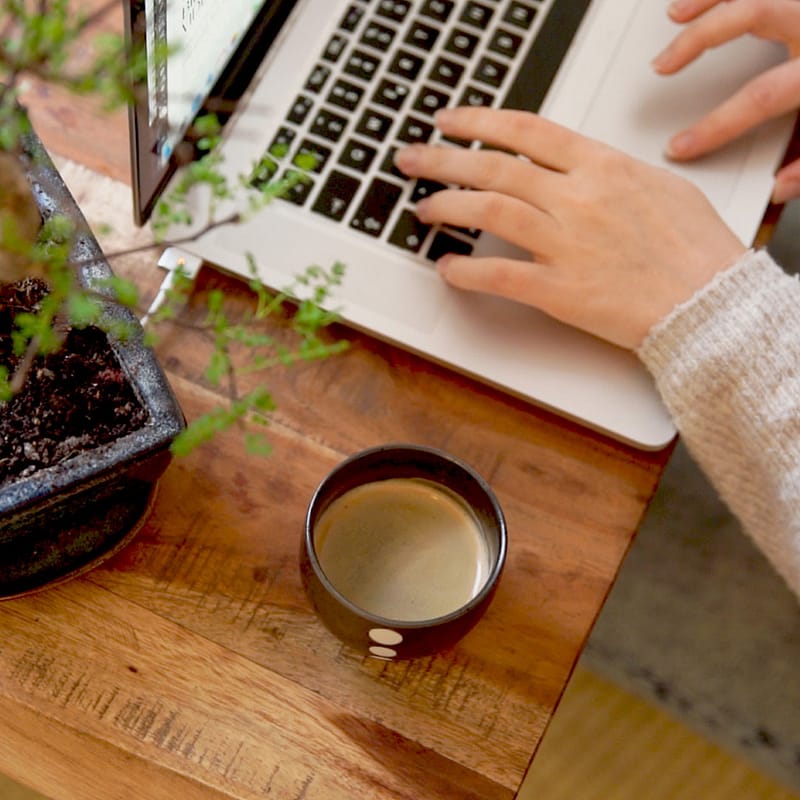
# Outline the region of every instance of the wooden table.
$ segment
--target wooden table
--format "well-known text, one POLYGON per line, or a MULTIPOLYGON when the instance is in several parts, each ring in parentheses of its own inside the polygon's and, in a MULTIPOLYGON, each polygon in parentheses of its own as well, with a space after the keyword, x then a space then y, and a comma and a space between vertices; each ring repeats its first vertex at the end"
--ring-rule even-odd
MULTIPOLYGON (((278 405, 269 434, 275 451, 266 462, 246 457, 234 430, 186 459, 175 460, 162 479, 152 512, 133 542, 117 556, 81 578, 0 606, 0 770, 53 797, 84 800, 128 798, 278 798, 282 800, 513 798, 628 548, 669 452, 643 454, 380 342, 342 329, 353 345, 342 357, 271 374, 269 383, 278 405), (317 620, 301 589, 297 559, 305 507, 317 482, 343 457, 369 445, 404 440, 443 448, 475 466, 493 485, 509 519, 510 545, 506 571, 487 615, 455 649, 427 658, 397 664, 361 657, 338 643, 317 620)), ((34 86, 28 94, 36 126, 49 149, 122 181, 129 180, 125 115, 107 116, 47 88, 34 86)), ((202 378, 203 341, 173 337, 161 341, 158 352, 187 416, 191 418, 221 401, 202 378)), ((114 265, 152 294, 161 277, 150 252, 114 265)), ((250 302, 242 283, 204 269, 199 292, 221 284, 243 303, 250 302)))

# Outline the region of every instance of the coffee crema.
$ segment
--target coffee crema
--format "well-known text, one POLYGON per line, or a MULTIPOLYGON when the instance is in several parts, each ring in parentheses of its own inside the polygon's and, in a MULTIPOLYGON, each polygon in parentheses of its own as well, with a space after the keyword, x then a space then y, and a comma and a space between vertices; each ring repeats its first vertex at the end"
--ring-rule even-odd
POLYGON ((434 619, 456 611, 477 595, 487 580, 490 569, 487 544, 479 523, 468 507, 451 492, 427 480, 411 478, 398 478, 364 484, 349 491, 334 501, 321 514, 314 528, 314 545, 322 569, 333 586, 347 599, 365 611, 392 620, 408 622, 434 619))

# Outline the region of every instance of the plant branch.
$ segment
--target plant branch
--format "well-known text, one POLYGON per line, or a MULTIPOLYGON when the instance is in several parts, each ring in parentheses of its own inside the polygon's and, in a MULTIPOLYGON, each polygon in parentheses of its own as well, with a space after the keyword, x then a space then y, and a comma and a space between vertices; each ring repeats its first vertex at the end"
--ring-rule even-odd
MULTIPOLYGON (((162 292, 167 301, 147 322, 149 336, 163 324, 194 331, 195 341, 211 342, 206 378, 217 387, 225 405, 189 427, 179 446, 184 452, 224 428, 249 418, 264 423, 275 405, 266 386, 247 377, 254 372, 333 355, 348 346, 343 342, 327 343, 319 334, 336 316, 322 309, 333 287, 341 281, 342 267, 337 263, 330 272, 313 266, 281 292, 273 292, 260 281, 253 257, 247 254, 251 270, 250 288, 255 294, 255 310, 235 305, 236 313, 229 320, 224 291, 211 288, 205 297, 192 297, 194 283, 180 266, 162 292), (274 335, 265 321, 273 312, 283 333, 274 335), (197 323, 196 306, 206 299, 208 315, 197 323), (295 338, 284 346, 284 333, 295 338)), ((0 0, 0 149, 15 155, 30 127, 18 102, 22 80, 29 77, 82 94, 96 92, 111 104, 132 100, 139 74, 145 75, 150 52, 125 53, 122 39, 104 37, 92 42, 87 61, 83 44, 100 19, 114 8, 118 0, 98 0, 96 9, 85 16, 70 14, 66 0, 0 0)), ((216 116, 206 113, 195 120, 191 137, 193 158, 171 195, 163 197, 155 216, 153 241, 103 254, 103 260, 113 260, 159 247, 185 245, 218 228, 238 224, 268 202, 289 192, 297 181, 307 180, 317 161, 314 154, 294 162, 289 177, 274 182, 267 163, 288 155, 272 151, 234 184, 221 168, 221 158, 215 148, 222 130, 216 116), (189 192, 200 184, 210 193, 206 220, 195 232, 169 239, 158 235, 163 231, 186 230, 192 225, 189 192), (257 191, 245 209, 217 219, 216 214, 243 189, 257 191)), ((0 368, 0 390, 17 393, 34 367, 36 357, 47 353, 66 338, 66 320, 75 327, 95 326, 120 339, 133 333, 105 317, 105 302, 114 301, 135 311, 140 303, 139 292, 131 282, 114 276, 87 289, 78 287, 74 270, 98 260, 99 256, 71 259, 76 231, 57 224, 57 215, 47 219, 37 242, 23 250, 24 271, 30 275, 32 264, 40 265, 49 290, 37 313, 20 313, 15 320, 14 343, 19 360, 11 377, 0 368)), ((0 250, 15 253, 28 238, 2 230, 0 250)), ((264 442, 244 431, 248 449, 265 452, 264 442)), ((229 112, 226 102, 211 98, 204 110, 229 112)), ((10 203, 17 220, 20 216, 20 203, 10 203)))
POLYGON ((25 352, 15 368, 14 372, 9 384, 11 394, 14 395, 20 392, 25 384, 32 368, 34 362, 39 353, 40 345, 38 337, 34 337, 27 344, 25 352))
MULTIPOLYGON (((241 221, 241 214, 236 212, 224 218, 210 221, 198 231, 186 236, 166 241, 153 241, 105 254, 105 258, 109 260, 147 251, 156 247, 168 247, 177 246, 195 241, 207 233, 215 229, 226 225, 237 224, 241 221)), ((91 258, 72 262, 78 265, 86 263, 91 263, 91 258)))

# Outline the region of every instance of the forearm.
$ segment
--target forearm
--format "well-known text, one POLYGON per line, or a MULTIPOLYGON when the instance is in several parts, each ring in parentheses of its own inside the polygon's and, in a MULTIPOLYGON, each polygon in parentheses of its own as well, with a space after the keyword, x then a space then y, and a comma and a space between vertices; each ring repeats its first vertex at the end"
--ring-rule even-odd
POLYGON ((800 595, 800 282, 784 273, 765 253, 747 254, 655 327, 637 352, 652 374, 689 450, 720 492, 721 496, 796 594, 800 595))

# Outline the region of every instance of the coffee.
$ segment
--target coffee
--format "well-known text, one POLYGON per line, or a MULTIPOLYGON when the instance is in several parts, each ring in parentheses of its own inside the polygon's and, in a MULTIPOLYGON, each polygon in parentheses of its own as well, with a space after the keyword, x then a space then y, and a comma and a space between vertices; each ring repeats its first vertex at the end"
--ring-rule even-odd
POLYGON ((453 612, 468 602, 480 591, 489 574, 489 552, 479 522, 469 508, 451 492, 427 480, 410 478, 397 478, 368 483, 352 489, 331 503, 320 516, 314 528, 314 546, 323 572, 340 593, 363 610, 392 620, 405 621, 430 620, 453 612))

